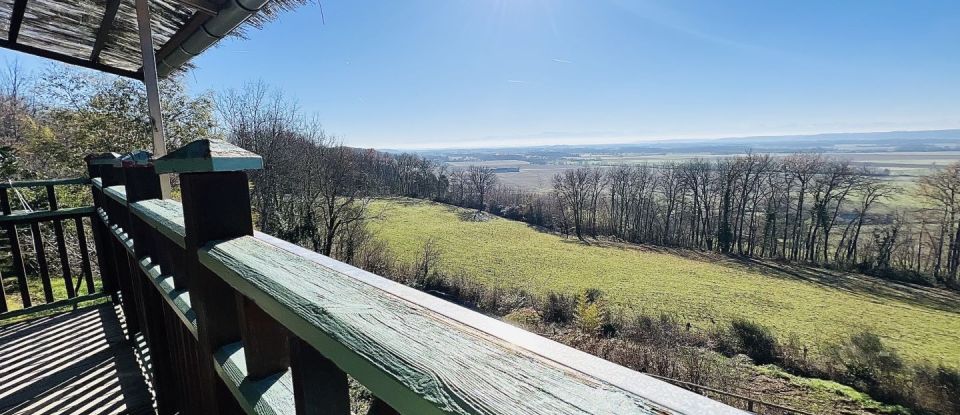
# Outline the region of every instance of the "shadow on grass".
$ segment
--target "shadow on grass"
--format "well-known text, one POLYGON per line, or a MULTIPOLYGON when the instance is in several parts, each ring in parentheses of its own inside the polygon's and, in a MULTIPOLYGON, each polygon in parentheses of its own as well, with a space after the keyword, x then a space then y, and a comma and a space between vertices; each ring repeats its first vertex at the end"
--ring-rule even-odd
POLYGON ((788 264, 772 261, 741 257, 726 257, 726 263, 735 264, 768 276, 798 280, 851 293, 870 296, 880 300, 904 302, 908 304, 947 312, 960 313, 960 294, 946 289, 887 280, 856 273, 830 270, 808 266, 788 264))
POLYGON ((602 247, 672 255, 692 260, 713 263, 724 266, 743 269, 761 274, 768 277, 803 282, 856 295, 868 296, 879 301, 895 301, 945 312, 960 313, 960 293, 946 289, 888 280, 857 273, 832 270, 805 265, 789 264, 776 261, 721 254, 682 248, 635 244, 603 239, 590 239, 580 240, 573 236, 556 235, 563 237, 563 243, 585 246, 602 247))

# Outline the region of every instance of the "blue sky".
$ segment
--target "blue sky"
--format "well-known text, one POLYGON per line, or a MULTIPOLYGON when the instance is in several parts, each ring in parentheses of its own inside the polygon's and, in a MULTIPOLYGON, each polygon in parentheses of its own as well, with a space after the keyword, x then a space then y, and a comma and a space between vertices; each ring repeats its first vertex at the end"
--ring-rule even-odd
POLYGON ((633 142, 639 140, 830 132, 960 128, 960 1, 600 1, 482 0, 374 1, 322 0, 322 9, 315 3, 283 16, 262 30, 250 30, 247 39, 230 39, 197 59, 189 81, 194 91, 235 88, 260 79, 296 98, 306 112, 317 115, 328 132, 355 146, 391 148, 633 142))

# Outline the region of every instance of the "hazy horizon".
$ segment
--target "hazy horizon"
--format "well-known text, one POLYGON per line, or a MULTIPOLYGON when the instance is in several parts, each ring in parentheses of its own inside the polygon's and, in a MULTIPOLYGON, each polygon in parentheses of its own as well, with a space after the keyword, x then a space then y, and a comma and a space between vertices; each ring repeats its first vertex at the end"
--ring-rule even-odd
MULTIPOLYGON (((372 148, 380 150, 399 150, 420 151, 443 150, 503 149, 558 146, 590 146, 641 145, 651 143, 669 143, 682 142, 689 143, 721 141, 725 140, 756 139, 787 139, 799 137, 812 138, 820 136, 845 135, 890 135, 894 134, 937 133, 942 132, 960 135, 960 129, 945 128, 943 129, 908 130, 872 131, 865 131, 823 132, 804 134, 774 134, 735 136, 728 135, 709 137, 672 137, 639 139, 608 142, 604 141, 586 142, 559 142, 555 140, 550 140, 541 144, 532 144, 518 143, 511 145, 486 145, 479 143, 475 145, 464 145, 458 142, 452 142, 448 145, 440 144, 428 147, 400 146, 389 146, 379 147, 355 146, 359 148, 372 148)), ((960 138, 956 138, 959 145, 960 138)))

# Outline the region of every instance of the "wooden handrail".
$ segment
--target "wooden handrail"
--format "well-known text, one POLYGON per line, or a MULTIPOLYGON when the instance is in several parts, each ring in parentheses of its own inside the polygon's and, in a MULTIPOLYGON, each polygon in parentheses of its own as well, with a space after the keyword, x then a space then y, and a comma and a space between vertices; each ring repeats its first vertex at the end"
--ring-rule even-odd
POLYGON ((0 225, 15 224, 26 224, 50 221, 92 216, 94 210, 92 206, 85 206, 83 207, 65 208, 56 210, 16 211, 6 215, 0 215, 0 225))
POLYGON ((742 413, 736 409, 370 273, 266 235, 251 231, 246 175, 229 169, 256 165, 250 153, 207 143, 187 151, 173 151, 169 156, 177 161, 165 168, 189 166, 193 171, 180 171, 185 203, 149 197, 140 187, 155 180, 136 167, 118 167, 109 163, 90 164, 104 175, 101 187, 93 186, 98 220, 107 235, 114 268, 118 270, 125 314, 134 321, 130 333, 141 331, 148 340, 156 374, 154 381, 160 412, 230 412, 234 408, 249 413, 349 413, 347 374, 366 386, 376 398, 375 406, 409 414, 454 413, 514 414, 605 413, 613 414, 692 413, 742 413), (244 206, 216 204, 221 202, 246 201, 244 206), (238 156, 238 160, 216 160, 220 157, 238 156), (180 397, 193 393, 195 400, 180 397))
POLYGON ((79 177, 77 178, 51 179, 37 180, 31 180, 7 182, 0 182, 0 189, 21 188, 55 186, 70 185, 84 185, 90 183, 90 179, 85 177, 79 177))

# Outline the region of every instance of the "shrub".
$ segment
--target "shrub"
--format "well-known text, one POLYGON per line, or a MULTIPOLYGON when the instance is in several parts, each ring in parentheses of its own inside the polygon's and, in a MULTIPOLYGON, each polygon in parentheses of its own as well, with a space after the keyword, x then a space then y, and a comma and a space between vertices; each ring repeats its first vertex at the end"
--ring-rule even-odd
POLYGON ((756 323, 742 319, 736 319, 731 324, 731 334, 734 338, 739 352, 745 354, 750 357, 758 364, 768 364, 776 362, 778 354, 777 342, 775 337, 770 330, 766 327, 756 323))
POLYGON ((536 327, 540 322, 542 318, 541 314, 536 310, 530 307, 524 307, 515 310, 504 316, 504 319, 525 328, 536 327))
POLYGON ((662 347, 685 346, 700 346, 706 344, 705 339, 697 333, 690 330, 688 325, 682 325, 674 316, 667 314, 660 314, 659 318, 648 315, 641 314, 623 328, 624 337, 634 341, 646 344, 658 345, 662 347))
POLYGON ((542 318, 545 323, 565 324, 569 322, 573 319, 574 315, 575 299, 567 295, 555 293, 549 293, 542 308, 542 318))
POLYGON ((846 369, 847 373, 856 380, 861 381, 869 385, 876 384, 901 372, 904 366, 903 362, 895 350, 886 346, 877 334, 869 331, 862 331, 851 336, 849 340, 842 344, 831 353, 846 369))
POLYGON ((915 385, 911 385, 909 374, 905 365, 895 350, 885 345, 879 336, 869 331, 862 331, 851 336, 847 341, 827 349, 830 367, 835 373, 833 377, 844 380, 861 390, 867 391, 871 396, 885 402, 917 406, 916 396, 918 391, 915 385))
POLYGON ((581 331, 589 333, 598 333, 603 322, 602 313, 597 303, 586 301, 585 297, 581 296, 578 296, 577 304, 575 310, 575 319, 577 326, 581 331))
POLYGON ((960 414, 960 370, 943 366, 944 365, 934 366, 926 364, 916 367, 914 388, 915 397, 920 405, 940 413, 949 414, 960 414))
POLYGON ((611 323, 610 314, 606 303, 603 299, 602 291, 594 288, 581 291, 576 298, 576 304, 574 310, 574 315, 577 328, 586 333, 596 334, 610 337, 616 334, 616 327, 611 323))

